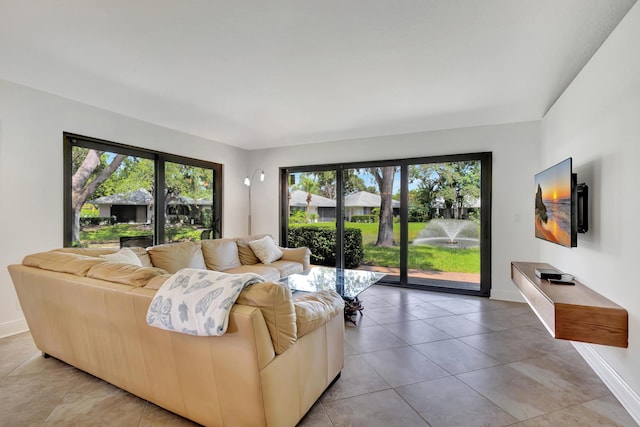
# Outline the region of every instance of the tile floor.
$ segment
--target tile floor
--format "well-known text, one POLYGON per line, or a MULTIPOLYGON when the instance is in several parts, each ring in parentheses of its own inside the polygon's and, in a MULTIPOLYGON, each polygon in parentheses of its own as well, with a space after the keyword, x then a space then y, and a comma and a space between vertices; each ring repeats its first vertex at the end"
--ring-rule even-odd
MULTIPOLYGON (((345 367, 338 382, 325 392, 299 425, 309 427, 356 426, 528 426, 638 426, 569 343, 550 338, 527 305, 486 299, 381 286, 374 286, 361 295, 366 308, 358 326, 346 325, 345 350, 345 367)), ((27 333, 0 339, 0 426, 194 426, 191 422, 173 414, 54 359, 43 359, 27 333)))

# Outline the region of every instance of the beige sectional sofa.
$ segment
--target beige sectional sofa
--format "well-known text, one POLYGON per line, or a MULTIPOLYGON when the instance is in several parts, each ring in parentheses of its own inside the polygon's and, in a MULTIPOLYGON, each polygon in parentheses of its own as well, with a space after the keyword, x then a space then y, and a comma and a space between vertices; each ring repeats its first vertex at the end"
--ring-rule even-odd
MULTIPOLYGON (((8 267, 35 344, 42 351, 149 401, 201 424, 215 426, 294 426, 340 373, 344 362, 344 341, 343 300, 333 291, 305 294, 295 299, 285 285, 272 281, 252 285, 244 289, 231 309, 226 334, 216 337, 188 335, 150 327, 146 322, 147 310, 157 290, 176 268, 192 267, 203 260, 207 267, 217 267, 230 272, 259 271, 273 277, 308 268, 308 250, 286 250, 278 265, 264 265, 251 259, 237 264, 231 242, 239 249, 245 238, 159 246, 135 251, 143 266, 113 262, 99 256, 112 254, 117 250, 63 249, 25 256, 22 264, 8 267)), ((249 253, 237 251, 237 262, 249 253)))

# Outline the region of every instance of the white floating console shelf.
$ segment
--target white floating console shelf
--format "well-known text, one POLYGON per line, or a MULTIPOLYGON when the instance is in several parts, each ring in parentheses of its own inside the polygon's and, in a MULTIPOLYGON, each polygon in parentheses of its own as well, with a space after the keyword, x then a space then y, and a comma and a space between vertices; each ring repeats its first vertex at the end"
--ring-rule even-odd
POLYGON ((535 274, 535 268, 542 268, 553 269, 554 267, 545 263, 511 262, 511 277, 533 310, 554 338, 628 348, 628 314, 626 310, 582 284, 576 281, 574 286, 550 284, 548 280, 539 279, 535 274))

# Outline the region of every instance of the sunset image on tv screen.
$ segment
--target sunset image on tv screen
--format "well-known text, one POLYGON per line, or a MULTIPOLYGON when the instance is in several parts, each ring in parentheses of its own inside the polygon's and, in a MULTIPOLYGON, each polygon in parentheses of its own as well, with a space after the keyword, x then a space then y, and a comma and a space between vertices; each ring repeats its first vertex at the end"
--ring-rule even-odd
POLYGON ((571 160, 570 158, 536 175, 535 180, 536 191, 535 196, 535 236, 565 246, 571 246, 571 160))

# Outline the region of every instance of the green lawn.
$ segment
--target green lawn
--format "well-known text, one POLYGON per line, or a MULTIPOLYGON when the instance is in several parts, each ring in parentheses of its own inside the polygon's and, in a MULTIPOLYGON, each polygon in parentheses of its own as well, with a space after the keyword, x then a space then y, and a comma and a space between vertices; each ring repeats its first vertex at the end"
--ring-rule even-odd
MULTIPOLYGON (((416 246, 410 245, 427 223, 408 223, 409 243, 409 257, 408 268, 413 269, 453 272, 480 273, 480 252, 479 248, 471 249, 454 249, 423 245, 416 246)), ((400 253, 398 246, 390 248, 374 246, 377 239, 378 223, 346 223, 345 228, 358 228, 362 231, 364 250, 363 264, 390 267, 399 267, 400 253)), ((302 226, 313 226, 335 228, 335 223, 313 223, 311 224, 292 224, 291 227, 302 226)), ((400 242, 400 224, 394 223, 394 234, 396 242, 400 242)))
MULTIPOLYGON (((118 224, 110 226, 85 227, 80 233, 80 240, 83 244, 92 243, 106 243, 119 242, 119 236, 126 236, 151 235, 153 232, 149 227, 139 224, 118 224)), ((165 237, 167 242, 171 242, 189 240, 199 240, 202 229, 191 225, 184 225, 180 226, 168 226, 165 229, 165 237)))
MULTIPOLYGON (((416 246, 410 245, 408 249, 408 268, 413 269, 448 272, 480 273, 480 253, 479 249, 452 249, 433 246, 422 245, 416 246)), ((392 248, 378 247, 371 245, 365 245, 363 263, 369 265, 374 265, 399 268, 400 264, 400 251, 398 246, 392 248)))

